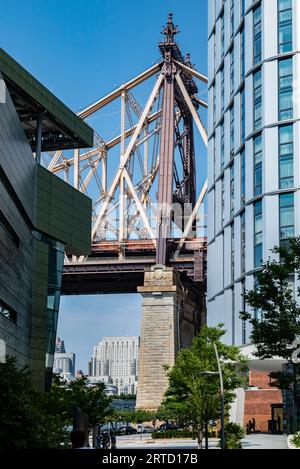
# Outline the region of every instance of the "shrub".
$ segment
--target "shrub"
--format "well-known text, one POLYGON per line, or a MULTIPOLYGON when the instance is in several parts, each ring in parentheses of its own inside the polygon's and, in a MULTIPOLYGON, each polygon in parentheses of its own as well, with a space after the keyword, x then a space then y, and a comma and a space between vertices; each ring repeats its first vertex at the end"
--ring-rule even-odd
POLYGON ((226 435, 225 445, 225 449, 232 450, 236 449, 240 449, 242 448, 241 441, 235 434, 233 434, 230 433, 226 435))
MULTIPOLYGON (((176 438, 180 439, 189 438, 195 439, 196 437, 196 432, 184 429, 180 429, 178 430, 170 430, 158 432, 153 432, 152 434, 152 438, 155 439, 172 439, 176 438)), ((216 437, 216 432, 212 431, 208 433, 209 438, 210 437, 216 437)))
MULTIPOLYGON (((239 425, 235 423, 231 422, 230 422, 225 425, 225 449, 240 449, 242 448, 241 441, 243 437, 244 439, 245 434, 243 428, 239 425)), ((221 432, 219 432, 219 437, 221 436, 221 432)))
POLYGON ((300 432, 299 432, 295 434, 291 440, 291 441, 293 444, 294 445, 298 448, 300 448, 300 432))
POLYGON ((187 430, 165 430, 167 431, 153 432, 152 434, 152 438, 155 439, 161 439, 180 438, 193 438, 195 434, 191 431, 187 430))
POLYGON ((241 440, 245 435, 245 433, 242 427, 236 423, 230 422, 225 425, 225 435, 228 434, 232 434, 236 436, 237 438, 241 440))

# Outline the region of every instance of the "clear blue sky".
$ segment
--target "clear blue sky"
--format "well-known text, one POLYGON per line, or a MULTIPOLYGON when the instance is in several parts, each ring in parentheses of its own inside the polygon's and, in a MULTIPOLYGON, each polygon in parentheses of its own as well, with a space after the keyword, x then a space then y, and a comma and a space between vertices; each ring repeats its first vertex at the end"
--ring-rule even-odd
MULTIPOLYGON (((147 68, 159 58, 157 43, 169 12, 174 13, 174 22, 179 25, 181 33, 177 38, 184 52, 190 52, 198 70, 207 72, 207 0, 25 0, 10 0, 10 2, 1 2, 0 31, 0 46, 18 61, 70 107, 76 111, 97 99, 120 84, 147 68)), ((142 298, 137 295, 66 297, 61 300, 58 334, 64 339, 68 351, 76 352, 77 361, 76 367, 86 371, 89 358, 92 352, 92 348, 104 335, 139 335, 142 298)))

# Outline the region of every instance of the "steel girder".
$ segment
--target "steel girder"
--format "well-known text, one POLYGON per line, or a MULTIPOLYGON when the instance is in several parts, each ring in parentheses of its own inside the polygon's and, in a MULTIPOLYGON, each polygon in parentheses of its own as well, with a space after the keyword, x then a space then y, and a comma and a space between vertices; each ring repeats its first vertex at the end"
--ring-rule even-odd
MULTIPOLYGON (((207 84, 207 77, 192 68, 190 61, 183 58, 179 46, 174 40, 177 31, 170 19, 164 31, 165 41, 159 44, 162 55, 162 60, 115 90, 78 113, 81 118, 86 119, 92 118, 95 114, 120 99, 120 130, 117 135, 106 139, 95 133, 94 148, 89 150, 76 150, 72 152, 58 151, 49 155, 42 154, 44 163, 50 171, 59 175, 93 199, 92 244, 111 239, 118 241, 120 260, 125 256, 123 247, 128 239, 149 239, 156 250, 156 261, 163 264, 168 263, 167 241, 172 235, 172 217, 161 210, 164 205, 176 202, 181 204, 188 203, 192 205, 192 213, 188 219, 184 219, 181 225, 182 233, 178 247, 173 255, 178 256, 195 223, 199 208, 203 201, 207 188, 205 183, 198 198, 196 192, 196 170, 194 140, 194 122, 206 146, 207 134, 198 112, 199 106, 206 108, 208 103, 197 97, 197 88, 194 79, 207 84), (146 103, 143 107, 132 93, 137 87, 144 86, 154 78, 154 85, 146 103)), ((84 258, 77 259, 73 257, 73 261, 81 263, 85 262, 84 258)))

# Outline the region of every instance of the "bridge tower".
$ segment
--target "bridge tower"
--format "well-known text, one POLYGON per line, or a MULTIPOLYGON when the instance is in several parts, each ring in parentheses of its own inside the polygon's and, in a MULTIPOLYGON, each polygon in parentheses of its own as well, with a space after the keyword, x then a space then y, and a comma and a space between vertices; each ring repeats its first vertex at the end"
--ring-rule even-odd
POLYGON ((207 86, 207 78, 192 66, 189 54, 184 57, 175 39, 178 32, 171 13, 163 30, 164 39, 159 44, 161 61, 79 112, 79 116, 92 126, 98 116, 106 117, 118 113, 120 133, 107 138, 99 135, 106 130, 99 125, 95 131, 94 148, 69 152, 60 151, 42 156, 42 160, 49 170, 60 176, 93 199, 91 243, 91 255, 87 257, 66 256, 63 277, 63 294, 139 293, 143 296, 141 338, 139 360, 137 406, 141 409, 156 409, 160 404, 167 386, 167 380, 164 365, 172 366, 180 349, 189 345, 205 320, 206 241, 203 202, 207 189, 207 182, 199 188, 200 180, 205 181, 204 170, 199 172, 205 156, 199 149, 199 140, 196 130, 207 146, 207 136, 199 111, 207 108, 207 103, 199 97, 197 80, 201 86, 207 86), (152 80, 150 96, 143 106, 133 94, 135 90, 141 100, 146 92, 144 88, 152 80), (115 110, 119 100, 120 110, 115 110))
MULTIPOLYGON (((189 54, 184 60, 175 38, 179 28, 173 24, 172 13, 163 31, 165 38, 159 45, 163 60, 161 71, 163 95, 159 160, 158 203, 158 236, 156 250, 156 264, 145 272, 144 285, 137 288, 143 297, 141 339, 140 344, 137 402, 137 409, 157 409, 161 402, 168 383, 165 366, 173 367, 177 353, 181 348, 189 346, 205 320, 205 302, 203 285, 199 285, 177 272, 176 268, 168 266, 168 241, 171 237, 172 221, 184 232, 186 227, 184 214, 186 207, 196 208, 196 169, 194 140, 193 117, 200 105, 195 96, 199 90, 190 74, 185 73, 185 67, 191 67, 189 54), (175 148, 178 147, 182 161, 181 180, 174 164, 175 148), (182 131, 178 125, 179 115, 183 125, 182 131), (175 208, 174 215, 174 206, 178 205, 180 216, 175 208)), ((195 231, 194 221, 188 228, 187 236, 192 238, 195 231)), ((203 134, 203 127, 199 120, 199 127, 203 134)))

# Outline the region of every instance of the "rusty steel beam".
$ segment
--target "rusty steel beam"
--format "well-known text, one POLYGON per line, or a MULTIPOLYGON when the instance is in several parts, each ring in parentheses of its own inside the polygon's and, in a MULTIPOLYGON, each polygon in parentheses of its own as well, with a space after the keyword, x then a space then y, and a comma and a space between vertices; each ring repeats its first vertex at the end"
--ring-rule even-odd
POLYGON ((168 55, 166 62, 162 70, 164 74, 164 94, 163 103, 161 136, 160 149, 159 177, 158 194, 158 235, 156 259, 157 264, 165 265, 167 256, 167 239, 170 235, 170 213, 166 208, 171 206, 173 201, 173 175, 174 153, 175 144, 174 140, 175 124, 175 94, 174 87, 176 68, 171 59, 171 55, 168 55))

